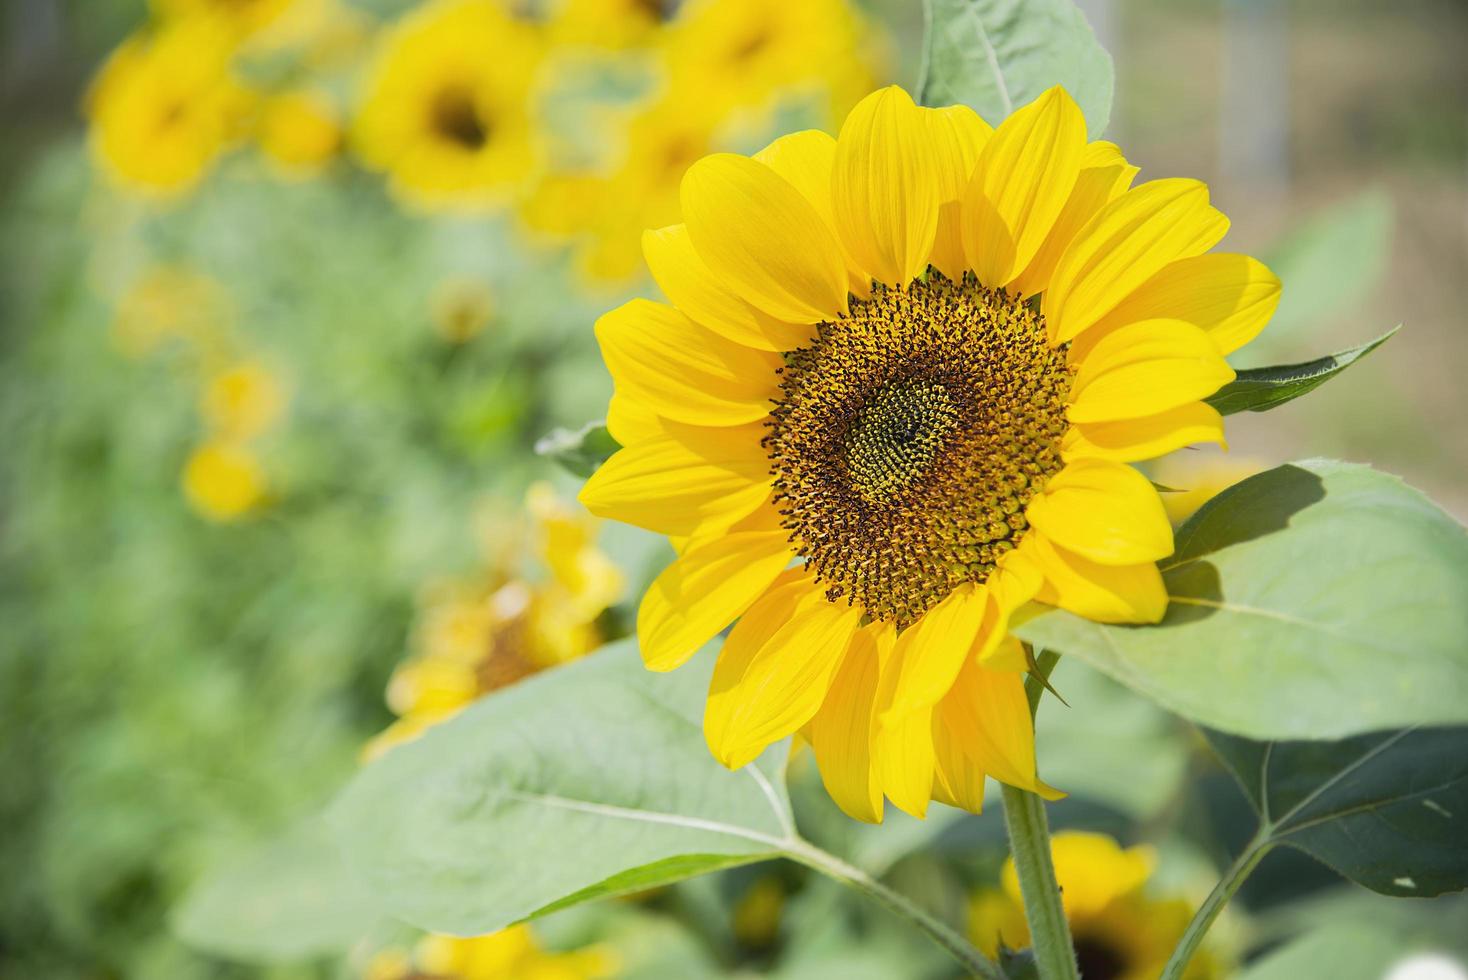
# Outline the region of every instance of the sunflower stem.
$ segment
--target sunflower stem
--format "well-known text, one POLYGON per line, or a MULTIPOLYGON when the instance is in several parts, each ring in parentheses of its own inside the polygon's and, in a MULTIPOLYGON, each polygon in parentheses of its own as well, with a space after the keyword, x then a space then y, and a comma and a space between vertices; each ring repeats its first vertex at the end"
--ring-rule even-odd
POLYGON ((841 883, 864 893, 895 914, 909 921, 926 934, 970 973, 985 980, 1005 980, 1005 976, 998 966, 946 924, 919 907, 908 898, 893 890, 860 869, 802 839, 797 838, 785 845, 786 856, 841 883))
POLYGON ((1244 849, 1225 873, 1193 917, 1163 970, 1160 980, 1177 980, 1182 977, 1187 966, 1206 934, 1225 906, 1272 847, 1267 830, 1261 831, 1244 849))
POLYGON ((1053 866, 1047 820, 1043 800, 1036 794, 1001 783, 1006 826, 1019 881, 1036 963, 1041 980, 1079 980, 1077 961, 1053 866))

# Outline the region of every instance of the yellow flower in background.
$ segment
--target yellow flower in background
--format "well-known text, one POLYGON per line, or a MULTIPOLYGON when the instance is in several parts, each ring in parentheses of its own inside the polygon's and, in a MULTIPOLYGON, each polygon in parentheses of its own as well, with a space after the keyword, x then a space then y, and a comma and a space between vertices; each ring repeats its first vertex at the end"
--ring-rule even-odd
POLYGON ((547 21, 547 33, 552 43, 560 46, 619 49, 651 43, 678 3, 673 0, 560 0, 552 5, 547 21))
POLYGON ((541 56, 541 41, 533 28, 504 12, 493 0, 440 0, 414 11, 385 32, 363 92, 355 133, 357 150, 368 167, 388 172, 393 192, 406 203, 425 208, 493 206, 504 202, 526 182, 537 162, 537 140, 530 99, 541 56))
POLYGON ((131 357, 145 356, 169 339, 182 339, 210 347, 218 345, 231 328, 234 314, 232 301, 217 280, 184 266, 161 263, 147 267, 133 282, 119 300, 112 323, 112 337, 119 349, 131 357))
POLYGON ((839 118, 876 83, 872 67, 880 60, 873 49, 873 33, 853 5, 846 0, 689 0, 681 5, 663 40, 669 89, 692 91, 705 103, 704 113, 735 106, 764 104, 778 94, 787 98, 804 94, 813 98, 834 118, 839 118))
POLYGON ((617 958, 610 948, 595 946, 564 952, 549 951, 542 946, 529 925, 519 924, 489 935, 467 938, 438 935, 425 936, 411 957, 396 948, 379 953, 367 970, 367 980, 411 980, 430 977, 440 980, 596 980, 616 975, 617 958))
POLYGON ((242 442, 256 438, 274 425, 282 415, 286 400, 285 390, 276 374, 257 361, 243 361, 218 372, 208 379, 200 399, 200 412, 214 436, 227 441, 242 442))
POLYGON ((1172 523, 1178 526, 1216 495, 1247 478, 1268 469, 1272 464, 1256 457, 1227 455, 1220 453, 1175 453, 1157 462, 1152 469, 1157 483, 1180 492, 1162 493, 1163 504, 1172 523))
POLYGON ((481 577, 438 584, 423 594, 412 640, 415 655, 395 670, 387 691, 388 705, 400 719, 369 743, 364 754, 371 759, 396 744, 415 738, 430 726, 449 717, 484 694, 516 682, 536 672, 588 654, 607 640, 599 621, 605 611, 622 597, 626 583, 613 562, 595 546, 598 522, 579 507, 561 500, 548 485, 535 485, 527 494, 528 540, 515 540, 481 577), (535 568, 521 569, 527 556, 535 568))
POLYGON ((580 497, 592 512, 672 536, 682 555, 651 586, 639 610, 638 631, 647 667, 670 671, 737 618, 717 661, 704 718, 708 745, 725 766, 745 766, 774 741, 805 730, 830 794, 852 817, 880 820, 884 795, 907 812, 923 816, 930 798, 978 811, 985 776, 1054 797, 1037 777, 1032 726, 1023 686, 1027 656, 1008 624, 1032 600, 1105 623, 1148 623, 1162 618, 1168 600, 1155 562, 1172 552, 1172 532, 1156 490, 1130 463, 1224 436, 1221 416, 1201 401, 1234 376, 1223 357, 1261 330, 1278 300, 1278 279, 1248 256, 1207 253, 1228 228, 1201 182, 1168 178, 1130 187, 1136 171, 1110 143, 1087 143, 1081 110, 1057 87, 992 129, 968 108, 922 109, 895 86, 870 95, 851 112, 837 140, 814 130, 780 138, 752 158, 719 153, 692 166, 681 183, 682 223, 647 233, 643 244, 652 274, 674 305, 635 300, 601 318, 595 330, 615 385, 607 425, 623 447, 590 478, 580 497))
MULTIPOLYGON (((1055 833, 1050 844, 1066 916, 1072 931, 1081 974, 1087 980, 1150 980, 1158 976, 1191 918, 1191 904, 1184 898, 1151 898, 1143 890, 1155 867, 1155 855, 1149 847, 1121 848, 1114 840, 1101 834, 1067 831, 1055 833)), ((1001 943, 1013 950, 1031 945, 1014 862, 1009 858, 1002 871, 1000 888, 979 893, 969 905, 969 937, 984 954, 997 957, 1001 943)), ((1189 980, 1209 980, 1226 974, 1217 955, 1205 947, 1194 957, 1184 975, 1189 980)))
POLYGON ((251 35, 271 25, 294 8, 312 5, 317 0, 150 0, 150 5, 157 16, 163 20, 182 19, 196 20, 207 18, 223 24, 238 35, 251 35))
POLYGON ((496 310, 494 294, 490 287, 480 279, 463 276, 453 276, 441 280, 435 287, 430 298, 430 320, 435 330, 444 341, 453 344, 463 344, 478 336, 491 322, 496 310))
POLYGON ((98 164, 117 182, 142 194, 165 197, 188 193, 208 172, 221 153, 240 136, 252 98, 231 73, 233 42, 228 31, 215 19, 190 17, 132 36, 115 51, 99 73, 88 96, 91 147, 98 164))
POLYGON ((309 177, 317 173, 336 156, 342 145, 343 135, 340 120, 331 102, 319 93, 307 90, 293 90, 269 98, 262 105, 256 129, 256 139, 261 150, 281 174, 293 178, 309 177))
POLYGON ((200 446, 189 456, 184 468, 182 480, 186 498, 198 513, 213 521, 225 523, 240 519, 259 506, 265 498, 267 484, 263 469, 255 455, 246 447, 228 442, 214 441, 200 446))

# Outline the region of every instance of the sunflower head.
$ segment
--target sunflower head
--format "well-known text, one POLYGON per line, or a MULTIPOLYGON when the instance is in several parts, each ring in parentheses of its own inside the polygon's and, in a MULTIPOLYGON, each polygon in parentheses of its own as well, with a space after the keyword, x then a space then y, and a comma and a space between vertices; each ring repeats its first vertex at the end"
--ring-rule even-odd
POLYGON ((594 512, 672 535, 681 555, 648 589, 638 616, 646 664, 669 670, 736 619, 718 658, 704 722, 710 748, 725 765, 745 765, 773 741, 801 730, 810 738, 829 791, 852 816, 880 820, 883 797, 920 816, 931 798, 978 810, 985 776, 1053 795, 1036 775, 1031 721, 1022 683, 1027 657, 1008 624, 1028 603, 1052 604, 1101 622, 1156 622, 1168 603, 1156 562, 1172 552, 1172 532, 1155 487, 1130 465, 1196 442, 1223 442, 1222 418, 1202 400, 1234 377, 1224 358, 1261 329, 1278 299, 1278 280, 1248 256, 1209 253, 1228 227, 1198 181, 1158 180, 1132 187, 1137 172, 1111 143, 1088 142, 1081 111, 1062 89, 1052 89, 993 129, 966 107, 918 108, 900 88, 872 93, 850 113, 837 139, 813 130, 783 137, 750 158, 719 153, 694 162, 680 184, 681 223, 646 233, 643 252, 671 306, 637 300, 604 316, 596 329, 615 387, 607 424, 623 447, 588 483, 581 497, 594 512))

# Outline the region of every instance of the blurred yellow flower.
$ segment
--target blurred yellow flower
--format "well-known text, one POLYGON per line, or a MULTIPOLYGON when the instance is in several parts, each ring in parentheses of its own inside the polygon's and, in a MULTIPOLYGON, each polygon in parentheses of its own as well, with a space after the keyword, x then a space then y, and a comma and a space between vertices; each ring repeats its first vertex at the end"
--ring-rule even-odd
POLYGON ((377 955, 367 972, 367 980, 409 980, 420 977, 432 977, 436 980, 592 980, 613 976, 617 969, 617 960, 612 950, 599 945, 566 952, 551 952, 541 945, 529 925, 519 924, 489 935, 467 938, 433 935, 423 938, 411 958, 399 950, 391 949, 377 955))
POLYGON ((1269 463, 1257 457, 1228 455, 1194 450, 1175 453, 1158 461, 1153 468, 1153 475, 1158 483, 1180 492, 1166 492, 1161 495, 1164 507, 1172 524, 1179 525, 1220 492, 1270 467, 1269 463))
POLYGON ((453 344, 466 343, 482 332, 489 323, 495 311, 494 295, 489 286, 480 279, 464 276, 452 276, 442 280, 436 285, 430 298, 430 319, 435 330, 444 341, 453 344))
POLYGON ((365 86, 355 132, 356 147, 367 166, 389 173, 391 190, 404 202, 420 208, 479 208, 502 204, 526 181, 537 161, 537 138, 531 111, 531 94, 541 56, 541 41, 533 27, 510 16, 491 0, 438 0, 415 11, 386 32, 365 86))
POLYGON ((276 423, 282 414, 286 399, 284 388, 275 374, 258 361, 243 361, 216 373, 209 379, 201 396, 200 411, 215 437, 225 441, 242 442, 256 438, 276 423))
POLYGON ((303 6, 312 0, 151 0, 150 5, 158 17, 165 20, 210 18, 218 21, 240 36, 252 34, 274 23, 294 6, 303 6))
POLYGON ((530 547, 511 547, 477 578, 437 584, 423 594, 412 639, 414 655, 394 672, 387 691, 388 705, 400 719, 367 744, 364 755, 372 759, 392 746, 411 739, 483 695, 544 669, 588 654, 607 639, 599 622, 604 611, 620 599, 625 587, 621 572, 594 544, 599 522, 576 505, 561 500, 547 485, 535 485, 527 495, 530 547), (524 574, 519 566, 528 554, 544 574, 538 577, 524 574))
POLYGON ((182 479, 186 498, 198 513, 215 522, 231 522, 246 515, 264 500, 266 487, 264 471, 255 455, 247 448, 226 442, 207 442, 195 449, 186 462, 182 479))
POLYGON ((337 113, 329 100, 319 93, 307 90, 293 90, 272 97, 263 104, 257 125, 256 136, 260 149, 282 175, 294 178, 307 177, 319 172, 337 153, 342 145, 343 135, 337 113))
MULTIPOLYGON (((1155 899, 1146 895, 1143 888, 1154 871, 1155 855, 1149 847, 1122 849, 1112 838, 1094 833, 1063 831, 1052 837, 1052 853, 1066 915, 1071 927, 1082 976, 1089 980, 1151 980, 1158 976, 1191 917, 1191 904, 1183 899, 1155 899)), ((1023 948, 1030 943, 1016 869, 1011 858, 1001 872, 1001 887, 978 893, 969 906, 970 939, 987 955, 996 956, 1001 943, 1010 948, 1023 948)), ((1211 980, 1227 973, 1217 954, 1205 947, 1194 959, 1183 976, 1188 980, 1211 980)))
POLYGON ((675 0, 559 0, 551 10, 547 25, 551 42, 559 46, 618 49, 647 44, 655 40, 658 30, 669 18, 671 9, 676 6, 675 0))
POLYGON ((214 279, 186 267, 172 264, 154 264, 138 276, 119 300, 112 324, 112 337, 119 349, 129 356, 140 357, 150 353, 166 340, 178 338, 213 346, 228 331, 233 317, 232 305, 222 286, 214 279))
POLYGON ((241 134, 252 97, 230 72, 233 45, 229 32, 214 18, 188 18, 133 35, 116 50, 97 76, 88 97, 91 148, 100 167, 119 183, 143 194, 160 197, 177 196, 190 191, 205 175, 222 152, 241 134))
POLYGON ((786 903, 786 889, 779 877, 773 873, 759 876, 734 903, 731 928, 735 938, 748 947, 762 949, 773 944, 778 937, 780 923, 786 903))

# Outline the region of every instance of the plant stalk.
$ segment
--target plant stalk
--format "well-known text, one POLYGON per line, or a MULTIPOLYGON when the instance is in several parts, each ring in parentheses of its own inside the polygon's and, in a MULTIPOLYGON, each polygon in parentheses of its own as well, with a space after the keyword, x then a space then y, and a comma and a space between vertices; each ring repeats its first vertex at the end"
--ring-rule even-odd
POLYGON ((1036 964, 1041 980, 1078 980, 1079 974, 1074 948, 1053 866, 1047 820, 1043 800, 1036 794, 1001 783, 1005 817, 1013 858, 1017 871, 1036 964))
POLYGON ((1265 827, 1258 833, 1232 864, 1194 915, 1161 974, 1160 980, 1179 980, 1206 934, 1225 906, 1273 846, 1265 827))
POLYGON ((1004 974, 997 965, 946 924, 928 913, 904 896, 886 886, 860 869, 798 838, 786 844, 787 857, 866 894, 898 916, 907 919, 925 933, 970 973, 985 980, 1005 980, 1004 974))

